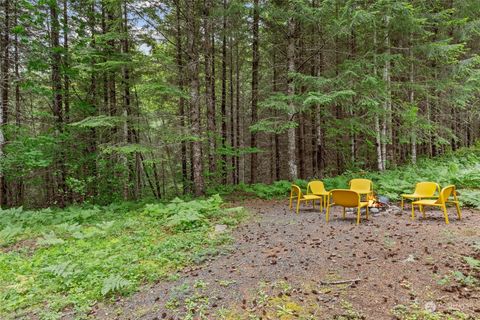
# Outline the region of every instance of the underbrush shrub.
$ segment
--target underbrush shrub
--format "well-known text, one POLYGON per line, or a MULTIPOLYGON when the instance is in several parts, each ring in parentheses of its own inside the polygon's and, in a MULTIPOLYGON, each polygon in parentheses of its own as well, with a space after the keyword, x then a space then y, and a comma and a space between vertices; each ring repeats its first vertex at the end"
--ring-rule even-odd
POLYGON ((180 268, 199 260, 199 251, 201 257, 214 256, 220 246, 230 243, 231 239, 228 233, 214 234, 214 224, 223 223, 234 227, 245 215, 243 208, 226 208, 220 196, 215 195, 208 198, 190 201, 177 199, 164 203, 116 203, 106 206, 76 206, 64 209, 25 210, 21 208, 2 210, 0 224, 0 319, 20 318, 35 314, 40 318, 61 318, 63 310, 69 310, 79 317, 85 316, 95 302, 134 292, 142 283, 155 281, 173 274, 180 268))
MULTIPOLYGON (((460 149, 442 156, 431 159, 425 158, 419 159, 416 165, 406 165, 382 172, 373 172, 358 170, 347 171, 341 175, 321 179, 324 183, 327 190, 342 188, 348 188, 348 182, 354 178, 364 178, 372 180, 374 184, 374 189, 377 194, 388 198, 393 201, 399 201, 402 193, 412 193, 418 181, 432 181, 444 186, 454 183, 459 191, 461 203, 466 206, 480 208, 480 147, 460 149)), ((217 186, 209 190, 209 194, 216 193, 226 195, 245 194, 250 197, 257 197, 263 199, 288 198, 292 181, 282 180, 269 184, 258 183, 249 185, 241 183, 237 185, 217 186)), ((300 186, 302 190, 306 192, 307 180, 295 180, 294 183, 300 186)))

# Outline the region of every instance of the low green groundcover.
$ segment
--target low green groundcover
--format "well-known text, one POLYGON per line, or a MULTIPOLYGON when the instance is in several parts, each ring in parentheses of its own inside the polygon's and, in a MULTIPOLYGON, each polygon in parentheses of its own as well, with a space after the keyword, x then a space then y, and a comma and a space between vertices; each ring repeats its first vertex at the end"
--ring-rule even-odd
POLYGON ((113 297, 117 294, 127 294, 137 289, 142 283, 151 282, 161 278, 175 277, 175 271, 191 262, 197 262, 219 252, 219 246, 232 240, 227 233, 214 233, 214 223, 234 226, 244 214, 242 208, 224 209, 221 198, 217 195, 204 200, 186 201, 176 199, 167 204, 158 203, 146 204, 123 203, 102 207, 71 207, 64 210, 48 209, 33 211, 25 211, 20 208, 0 211, 0 318, 17 318, 23 315, 36 315, 42 318, 57 318, 66 312, 73 312, 79 316, 84 315, 96 301, 113 297))

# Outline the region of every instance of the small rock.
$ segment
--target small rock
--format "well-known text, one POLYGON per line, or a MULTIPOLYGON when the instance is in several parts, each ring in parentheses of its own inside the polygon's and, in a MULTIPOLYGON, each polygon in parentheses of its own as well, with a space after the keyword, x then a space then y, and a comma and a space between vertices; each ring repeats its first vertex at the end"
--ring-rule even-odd
POLYGON ((431 301, 429 301, 425 303, 424 307, 425 311, 430 312, 428 313, 433 313, 437 310, 437 306, 436 306, 435 302, 431 301))
POLYGON ((377 208, 371 208, 369 211, 372 213, 379 213, 379 209, 377 208))
POLYGON ((397 214, 402 212, 402 209, 396 206, 393 205, 389 207, 389 211, 394 214, 397 214))
POLYGON ((217 225, 215 225, 215 233, 224 233, 226 231, 227 227, 227 225, 219 224, 217 225))
POLYGON ((413 262, 415 262, 415 258, 414 255, 410 254, 405 260, 403 260, 404 263, 413 262))

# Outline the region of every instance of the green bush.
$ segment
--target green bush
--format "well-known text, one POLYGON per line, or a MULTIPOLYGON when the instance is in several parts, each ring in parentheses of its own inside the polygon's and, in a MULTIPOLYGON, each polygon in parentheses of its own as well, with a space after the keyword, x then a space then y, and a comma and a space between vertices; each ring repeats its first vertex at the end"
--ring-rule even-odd
MULTIPOLYGON (((480 208, 480 147, 467 149, 462 149, 444 156, 431 159, 420 159, 416 165, 407 165, 383 172, 348 171, 341 175, 322 179, 327 190, 338 188, 348 188, 348 181, 354 178, 364 178, 371 179, 374 183, 374 189, 377 194, 385 196, 394 201, 398 201, 402 193, 411 193, 418 181, 434 181, 443 186, 450 184, 455 184, 460 194, 460 200, 463 205, 480 208)), ((250 196, 255 196, 263 199, 284 198, 288 196, 290 189, 291 181, 281 180, 269 185, 260 183, 250 185, 244 184, 224 186, 219 186, 211 189, 208 193, 232 194, 240 192, 245 193, 250 196)), ((307 181, 301 180, 296 180, 294 184, 298 184, 306 192, 307 181)))

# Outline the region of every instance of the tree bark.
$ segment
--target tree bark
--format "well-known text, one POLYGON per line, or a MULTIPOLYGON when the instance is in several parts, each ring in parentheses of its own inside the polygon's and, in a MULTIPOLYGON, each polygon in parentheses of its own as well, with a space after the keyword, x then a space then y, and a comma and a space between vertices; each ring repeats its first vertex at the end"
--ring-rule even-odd
MULTIPOLYGON (((51 33, 50 31, 52 54, 51 73, 53 97, 53 106, 55 121, 55 129, 58 136, 64 131, 64 120, 62 86, 61 68, 62 62, 61 54, 59 50, 60 46, 59 40, 60 34, 60 25, 58 17, 58 5, 56 1, 51 1, 49 6, 51 23, 51 33)), ((63 146, 60 146, 59 155, 57 161, 59 170, 57 183, 59 188, 58 205, 61 207, 65 206, 65 197, 67 192, 66 183, 66 172, 63 146)))
POLYGON ((191 125, 192 133, 196 138, 192 145, 192 163, 194 190, 195 196, 200 196, 205 194, 205 188, 203 174, 202 154, 200 137, 201 138, 200 100, 199 67, 199 56, 197 38, 198 40, 198 23, 196 19, 197 13, 197 1, 190 1, 187 5, 187 24, 189 29, 187 35, 187 42, 188 62, 187 66, 189 78, 190 101, 191 117, 191 125))
MULTIPOLYGON (((9 106, 10 70, 10 59, 9 55, 10 49, 10 39, 9 35, 10 25, 10 0, 4 0, 3 6, 4 12, 4 18, 3 35, 1 43, 2 54, 1 75, 1 84, 0 82, 1 96, 0 119, 0 158, 4 158, 4 148, 6 141, 3 127, 8 121, 9 106)), ((6 206, 8 202, 7 196, 8 194, 6 179, 3 170, 0 170, 0 206, 6 206)))
MULTIPOLYGON (((289 103, 288 120, 293 121, 296 112, 295 111, 294 97, 295 93, 295 84, 293 80, 292 73, 296 72, 295 65, 295 22, 291 16, 288 20, 288 29, 287 60, 288 70, 287 93, 289 100, 288 105, 289 103)), ((288 137, 288 166, 289 178, 292 180, 297 179, 298 175, 297 169, 296 150, 296 139, 295 128, 291 127, 287 131, 288 137)))
POLYGON ((212 8, 212 0, 204 0, 204 51, 205 63, 204 67, 205 75, 205 97, 207 109, 207 124, 208 146, 208 154, 209 174, 215 174, 216 170, 216 142, 215 144, 216 136, 215 105, 215 85, 213 73, 214 73, 214 55, 212 41, 213 43, 212 23, 210 15, 210 12, 212 8))
POLYGON ((227 15, 227 0, 223 0, 223 26, 222 33, 223 31, 222 40, 222 75, 221 110, 221 140, 223 152, 222 157, 222 168, 221 173, 223 178, 222 179, 223 184, 227 184, 227 166, 226 145, 227 136, 226 109, 226 97, 227 65, 227 15))
POLYGON ((229 95, 230 113, 230 143, 233 153, 230 160, 231 166, 231 174, 232 184, 236 184, 235 177, 236 168, 235 165, 235 157, 234 153, 236 152, 235 141, 235 117, 234 94, 234 66, 233 53, 234 44, 235 40, 230 36, 230 43, 229 48, 230 46, 229 79, 229 87, 230 91, 229 95))
MULTIPOLYGON (((411 87, 409 93, 409 101, 412 108, 413 108, 415 104, 414 87, 415 80, 414 67, 413 41, 413 36, 414 35, 410 34, 410 42, 411 42, 409 50, 410 62, 410 72, 409 76, 410 84, 411 87)), ((414 125, 411 132, 411 162, 416 165, 417 158, 416 125, 414 125)))
MULTIPOLYGON (((259 77, 258 73, 260 56, 259 53, 259 0, 254 0, 253 9, 253 17, 252 34, 253 38, 252 45, 252 81, 251 85, 252 91, 251 114, 251 123, 252 125, 258 122, 258 85, 259 77)), ((257 176, 258 156, 256 152, 251 152, 250 175, 250 183, 255 183, 257 180, 257 176)), ((251 135, 250 148, 257 148, 257 133, 252 131, 251 135)))
MULTIPOLYGON (((181 34, 181 19, 180 6, 179 1, 176 1, 176 26, 175 35, 176 41, 176 53, 177 75, 177 85, 182 92, 184 89, 184 71, 183 50, 181 34)), ((186 141, 182 140, 181 143, 181 162, 182 182, 182 186, 183 194, 187 193, 189 189, 189 183, 187 165, 187 145, 186 141)), ((185 119, 186 115, 185 104, 185 97, 179 97, 179 112, 181 132, 185 133, 185 127, 186 122, 185 119)), ((159 184, 158 170, 154 167, 154 172, 157 183, 157 192, 160 198, 161 191, 159 184)))

